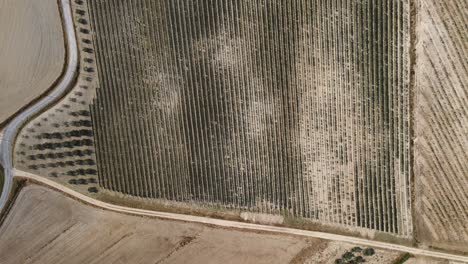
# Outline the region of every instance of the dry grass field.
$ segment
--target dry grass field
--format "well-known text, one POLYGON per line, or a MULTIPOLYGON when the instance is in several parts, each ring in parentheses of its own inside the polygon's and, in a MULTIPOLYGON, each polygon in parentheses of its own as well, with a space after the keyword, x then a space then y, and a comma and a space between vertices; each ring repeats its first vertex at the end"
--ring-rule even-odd
POLYGON ((64 66, 65 58, 65 52, 61 20, 57 0, 0 0, 0 109, 0 126, 12 115, 34 99, 38 97, 48 89, 60 75, 64 66))
MULTIPOLYGON (((32 263, 164 263, 256 263, 294 263, 332 263, 355 245, 332 242, 316 239, 304 239, 290 236, 254 233, 208 227, 204 225, 146 218, 125 215, 94 208, 80 203, 59 193, 38 185, 27 185, 21 191, 7 217, 0 227, 0 260, 1 264, 32 263)), ((390 263, 401 254, 375 248, 375 255, 365 257, 367 263, 390 263)))
POLYGON ((415 216, 416 239, 426 245, 438 248, 443 248, 468 252, 468 110, 468 41, 467 37, 468 29, 468 2, 464 0, 449 0, 445 1, 431 0, 419 1, 416 35, 417 42, 415 71, 416 75, 415 98, 415 158, 415 216))

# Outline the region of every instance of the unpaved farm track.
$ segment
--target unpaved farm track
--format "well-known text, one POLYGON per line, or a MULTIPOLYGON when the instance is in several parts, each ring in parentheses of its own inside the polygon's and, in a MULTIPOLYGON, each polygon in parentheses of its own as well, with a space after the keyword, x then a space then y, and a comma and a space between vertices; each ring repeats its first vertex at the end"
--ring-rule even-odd
POLYGON ((53 90, 36 103, 17 115, 14 119, 10 121, 8 125, 3 132, 3 137, 0 146, 0 160, 4 168, 4 184, 0 199, 0 210, 3 210, 7 202, 11 190, 13 162, 12 161, 13 155, 12 151, 14 142, 19 130, 29 119, 43 110, 63 96, 73 82, 77 71, 77 61, 78 57, 77 52, 77 47, 75 33, 71 14, 70 5, 68 0, 61 0, 60 5, 64 27, 67 52, 67 57, 66 68, 61 78, 53 90))
POLYGON ((61 74, 65 61, 65 51, 61 19, 58 5, 56 0, 0 0, 0 109, 0 127, 15 113, 49 89, 61 74))
POLYGON ((456 261, 468 262, 468 256, 464 256, 417 248, 382 242, 346 236, 327 233, 303 230, 282 227, 261 225, 248 223, 224 220, 188 215, 151 211, 114 205, 99 201, 72 190, 46 178, 26 172, 15 170, 14 173, 17 177, 30 180, 60 191, 74 198, 91 205, 111 211, 140 216, 145 216, 189 222, 199 223, 218 226, 226 228, 233 228, 252 231, 269 232, 323 239, 349 243, 398 251, 411 253, 411 254, 451 260, 456 261))
MULTIPOLYGON (((63 263, 70 264, 93 263, 97 264, 108 263, 248 263, 255 264, 266 263, 287 263, 310 242, 301 238, 221 229, 198 224, 130 216, 96 208, 82 204, 60 193, 42 186, 30 185, 22 189, 5 221, 0 228, 0 263, 5 264, 30 263, 63 263)), ((326 245, 326 241, 316 239, 312 243, 317 246, 326 245)))

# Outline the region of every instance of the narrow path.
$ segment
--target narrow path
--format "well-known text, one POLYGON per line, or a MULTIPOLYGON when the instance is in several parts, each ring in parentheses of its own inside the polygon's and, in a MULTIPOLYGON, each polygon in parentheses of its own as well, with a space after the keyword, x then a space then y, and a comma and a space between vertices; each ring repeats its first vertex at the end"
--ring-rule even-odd
POLYGON ((65 43, 66 41, 66 55, 67 57, 65 69, 61 78, 56 87, 35 104, 31 106, 24 111, 20 113, 8 124, 4 130, 0 145, 0 162, 4 168, 4 184, 0 198, 0 213, 6 205, 11 190, 13 174, 12 175, 13 165, 13 150, 16 137, 21 128, 26 122, 62 97, 63 95, 73 83, 78 69, 78 58, 76 38, 70 4, 70 0, 59 0, 62 15, 65 43))
POLYGON ((188 215, 153 211, 139 209, 120 206, 107 203, 94 199, 77 192, 46 178, 33 174, 15 169, 13 172, 16 177, 35 181, 49 187, 60 191, 68 195, 88 204, 115 212, 141 216, 146 216, 173 220, 213 225, 226 228, 233 228, 246 230, 270 232, 308 237, 314 238, 318 238, 349 243, 358 244, 364 246, 374 247, 410 253, 415 255, 446 259, 455 261, 468 262, 468 256, 452 254, 400 245, 348 236, 312 231, 302 230, 283 227, 270 226, 239 222, 188 215))

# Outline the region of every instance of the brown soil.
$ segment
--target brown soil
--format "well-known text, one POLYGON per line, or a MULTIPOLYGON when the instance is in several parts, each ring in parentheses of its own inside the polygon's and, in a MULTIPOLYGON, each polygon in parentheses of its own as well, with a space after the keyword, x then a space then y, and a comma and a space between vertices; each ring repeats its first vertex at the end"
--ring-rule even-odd
POLYGON ((0 95, 0 128, 3 122, 27 104, 44 93, 61 74, 65 59, 65 53, 61 20, 57 0, 45 0, 41 1, 27 0, 0 0, 0 95))

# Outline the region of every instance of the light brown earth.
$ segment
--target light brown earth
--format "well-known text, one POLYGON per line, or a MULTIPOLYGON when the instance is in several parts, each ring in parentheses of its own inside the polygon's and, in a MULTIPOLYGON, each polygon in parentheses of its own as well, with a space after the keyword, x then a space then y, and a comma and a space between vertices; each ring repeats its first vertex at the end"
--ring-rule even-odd
MULTIPOLYGON (((331 263, 355 245, 349 244, 281 235, 256 233, 216 228, 198 224, 148 218, 120 214, 99 209, 85 205, 48 188, 36 185, 27 185, 19 194, 11 210, 0 227, 0 263, 138 263, 331 263)), ((376 249, 376 255, 366 259, 369 263, 391 263, 400 253, 376 249)))
POLYGON ((462 262, 458 262, 445 260, 429 258, 428 257, 424 257, 416 256, 418 257, 413 257, 407 260, 404 264, 463 264, 462 262))
POLYGON ((47 90, 60 75, 65 61, 65 52, 61 20, 57 0, 0 0, 0 95, 0 126, 12 115, 47 90))

